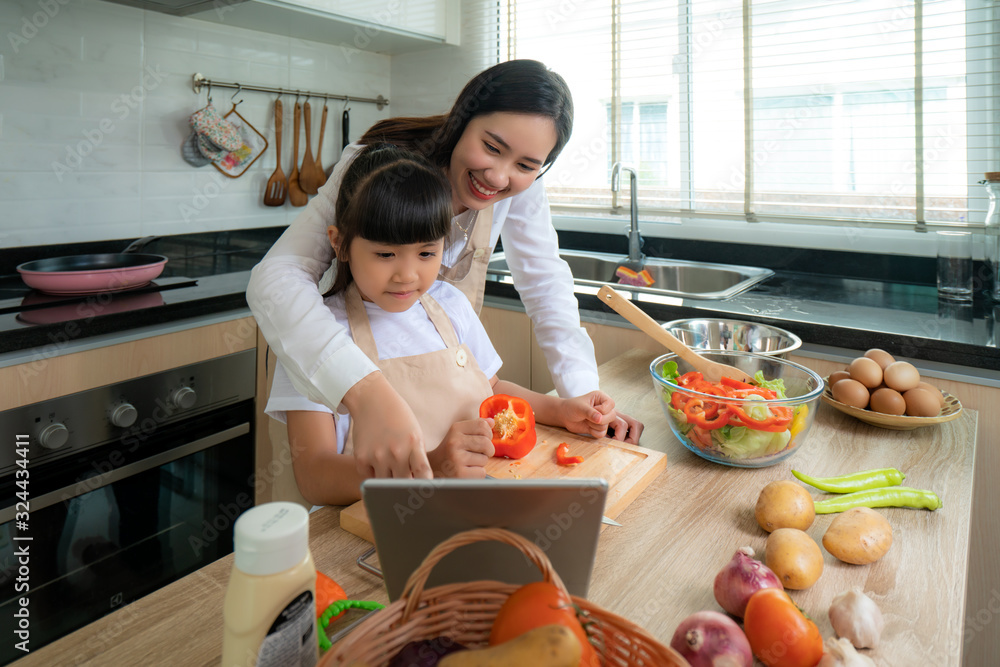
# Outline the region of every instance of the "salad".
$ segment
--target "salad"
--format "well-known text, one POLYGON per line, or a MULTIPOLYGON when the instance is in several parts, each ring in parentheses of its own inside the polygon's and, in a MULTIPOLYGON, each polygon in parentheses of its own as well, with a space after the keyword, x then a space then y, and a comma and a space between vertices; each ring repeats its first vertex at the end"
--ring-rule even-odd
POLYGON ((665 379, 696 394, 661 386, 665 393, 664 403, 679 432, 700 449, 736 459, 754 458, 775 454, 792 445, 796 435, 804 429, 809 405, 790 406, 769 402, 787 398, 783 379, 766 380, 761 370, 754 375, 754 385, 726 377, 717 382, 706 381, 701 373, 696 371, 680 374, 676 362, 670 361, 661 366, 661 375, 665 379))

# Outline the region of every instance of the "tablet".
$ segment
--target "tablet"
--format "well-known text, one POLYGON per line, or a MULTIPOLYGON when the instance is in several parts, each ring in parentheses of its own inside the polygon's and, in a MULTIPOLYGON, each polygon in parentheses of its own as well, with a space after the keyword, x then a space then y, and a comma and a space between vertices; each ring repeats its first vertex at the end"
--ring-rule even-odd
MULTIPOLYGON (((586 598, 594 561, 608 487, 601 478, 541 479, 491 479, 481 480, 436 479, 432 480, 391 479, 370 479, 363 482, 361 488, 389 598, 399 599, 408 578, 435 546, 456 533, 483 527, 501 527, 524 536, 542 549, 572 595, 586 598)), ((426 587, 480 580, 494 580, 507 583, 522 584, 543 579, 540 571, 515 547, 498 542, 481 542, 460 547, 445 557, 431 572, 426 587)))

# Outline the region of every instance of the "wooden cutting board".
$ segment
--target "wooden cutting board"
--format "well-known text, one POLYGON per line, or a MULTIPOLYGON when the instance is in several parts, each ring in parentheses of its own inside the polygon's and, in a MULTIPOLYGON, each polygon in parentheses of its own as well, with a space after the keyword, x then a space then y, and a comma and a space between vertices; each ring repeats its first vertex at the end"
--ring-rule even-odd
MULTIPOLYGON (((537 425, 538 441, 531 453, 518 461, 502 458, 492 458, 487 465, 487 474, 502 479, 539 478, 601 478, 607 481, 608 491, 604 515, 614 520, 667 466, 667 454, 605 438, 597 440, 575 435, 559 428, 537 425), (584 462, 573 466, 559 466, 555 460, 556 447, 563 442, 569 443, 569 454, 584 456, 584 462)), ((340 527, 370 542, 374 542, 370 524, 362 500, 340 511, 340 527)))

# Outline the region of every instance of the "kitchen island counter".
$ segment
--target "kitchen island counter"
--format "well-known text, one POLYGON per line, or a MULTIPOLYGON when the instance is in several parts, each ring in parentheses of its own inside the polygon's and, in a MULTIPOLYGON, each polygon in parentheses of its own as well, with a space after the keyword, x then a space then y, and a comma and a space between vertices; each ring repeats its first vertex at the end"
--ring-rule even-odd
MULTIPOLYGON (((740 469, 711 464, 684 449, 671 435, 648 376, 648 364, 655 355, 637 349, 600 366, 602 383, 623 410, 647 424, 640 444, 668 453, 668 468, 619 517, 622 528, 608 527, 601 536, 589 599, 641 625, 666 644, 680 620, 701 609, 718 609, 711 590, 714 576, 740 546, 749 545, 762 554, 766 534, 755 524, 753 509, 759 489, 774 479, 790 479, 792 466, 817 475, 832 475, 866 468, 897 467, 906 472, 908 485, 936 490, 945 506, 936 512, 893 508, 880 510, 894 528, 894 543, 886 557, 869 566, 846 565, 824 553, 825 570, 818 583, 808 590, 791 592, 793 599, 817 621, 823 636, 832 634, 826 611, 834 595, 860 585, 879 604, 887 621, 880 648, 869 652, 879 665, 959 665, 961 657, 977 413, 966 409, 958 420, 939 426, 908 431, 894 431, 868 426, 821 403, 805 448, 783 463, 764 469, 740 469)), ((218 665, 221 653, 222 603, 233 556, 228 556, 14 663, 20 666, 64 664, 127 665, 218 665)), ((339 528, 339 508, 329 507, 310 515, 310 542, 317 568, 337 580, 353 598, 387 601, 380 581, 354 565, 369 544, 339 528)), ((818 542, 833 516, 819 516, 808 532, 818 542)), ((35 543, 31 549, 57 548, 35 543)))

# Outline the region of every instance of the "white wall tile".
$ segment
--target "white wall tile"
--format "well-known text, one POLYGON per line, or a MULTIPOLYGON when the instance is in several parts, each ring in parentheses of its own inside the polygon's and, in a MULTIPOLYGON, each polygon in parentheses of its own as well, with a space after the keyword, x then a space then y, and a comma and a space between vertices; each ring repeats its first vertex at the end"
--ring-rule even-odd
MULTIPOLYGON (((152 12, 96 0, 75 0, 59 8, 54 15, 32 21, 40 6, 36 0, 4 0, 0 2, 0 34, 16 33, 15 45, 4 45, 0 103, 4 120, 0 140, 0 197, 5 205, 0 219, 0 241, 4 246, 135 238, 147 234, 173 234, 289 224, 302 210, 293 206, 267 207, 262 204, 264 186, 276 163, 273 95, 244 91, 238 112, 267 138, 270 148, 240 179, 229 179, 210 166, 195 169, 182 160, 179 146, 189 133, 188 116, 206 104, 206 92, 194 94, 191 76, 197 71, 212 79, 371 97, 390 96, 390 57, 152 12)), ((322 152, 324 167, 330 167, 339 156, 342 101, 330 101, 322 152)), ((377 120, 389 116, 391 110, 360 103, 351 105, 352 139, 377 120)), ((286 175, 291 172, 293 95, 285 95, 281 163, 286 175)), ((317 153, 323 100, 313 98, 312 153, 317 153)), ((224 113, 230 109, 231 89, 212 90, 214 104, 224 113)), ((299 162, 305 151, 304 130, 300 130, 299 162)))

